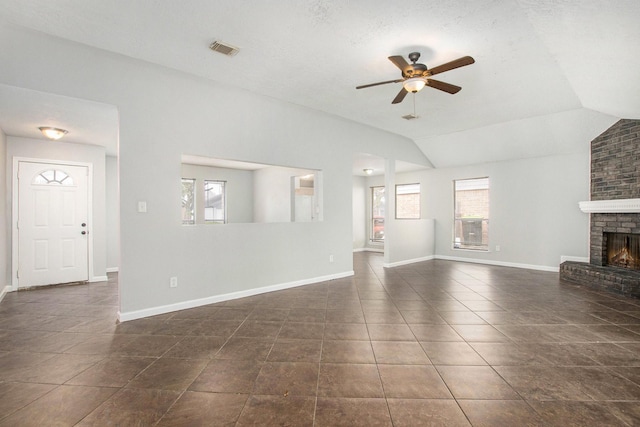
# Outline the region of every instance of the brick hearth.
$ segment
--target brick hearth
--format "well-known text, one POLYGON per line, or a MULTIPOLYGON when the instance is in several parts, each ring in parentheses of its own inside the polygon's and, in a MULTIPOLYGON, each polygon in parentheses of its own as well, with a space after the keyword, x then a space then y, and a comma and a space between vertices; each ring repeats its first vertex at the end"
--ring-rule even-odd
POLYGON ((634 271, 611 267, 606 267, 583 263, 567 261, 561 265, 561 278, 565 280, 584 285, 598 289, 640 298, 640 274, 634 271))

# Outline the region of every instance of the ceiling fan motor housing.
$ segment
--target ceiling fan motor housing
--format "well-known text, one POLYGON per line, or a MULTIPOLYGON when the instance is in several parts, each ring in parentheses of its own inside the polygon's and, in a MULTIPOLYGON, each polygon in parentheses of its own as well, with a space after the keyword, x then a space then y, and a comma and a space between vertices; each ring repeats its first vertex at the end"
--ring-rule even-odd
POLYGON ((414 63, 415 64, 410 64, 403 69, 402 74, 403 77, 408 78, 418 77, 425 76, 426 78, 427 69, 426 65, 414 63))
POLYGON ((408 57, 412 64, 407 64, 402 70, 402 76, 405 78, 409 78, 425 76, 426 78, 426 73, 427 69, 426 65, 417 63, 417 62, 420 57, 420 52, 411 52, 408 57))

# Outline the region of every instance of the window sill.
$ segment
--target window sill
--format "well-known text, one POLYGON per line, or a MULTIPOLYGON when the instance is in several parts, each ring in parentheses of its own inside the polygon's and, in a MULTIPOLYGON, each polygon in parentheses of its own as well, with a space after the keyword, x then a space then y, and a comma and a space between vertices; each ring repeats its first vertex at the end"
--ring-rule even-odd
POLYGON ((452 250, 456 251, 475 252, 484 252, 488 253, 490 252, 489 249, 482 249, 464 248, 457 248, 453 247, 452 250))

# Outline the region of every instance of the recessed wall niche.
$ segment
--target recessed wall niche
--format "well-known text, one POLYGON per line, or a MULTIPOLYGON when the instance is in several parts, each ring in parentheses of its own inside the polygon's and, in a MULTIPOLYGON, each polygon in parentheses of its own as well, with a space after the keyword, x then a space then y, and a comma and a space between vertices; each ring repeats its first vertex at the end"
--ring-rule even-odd
POLYGON ((192 155, 182 155, 181 164, 181 179, 194 182, 191 190, 183 184, 182 205, 183 225, 201 225, 233 223, 272 223, 295 222, 315 222, 322 221, 322 170, 256 163, 192 155), (193 219, 185 222, 184 217, 193 219), (185 191, 194 191, 185 195, 185 191))

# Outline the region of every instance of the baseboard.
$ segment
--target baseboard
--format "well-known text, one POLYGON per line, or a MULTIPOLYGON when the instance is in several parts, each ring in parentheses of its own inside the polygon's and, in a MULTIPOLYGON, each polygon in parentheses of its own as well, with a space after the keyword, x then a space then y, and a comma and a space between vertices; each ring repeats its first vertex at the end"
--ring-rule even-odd
POLYGON ((359 248, 353 249, 353 252, 371 252, 384 253, 384 248, 376 248, 367 247, 363 248, 359 248))
POLYGON ((401 266, 405 265, 419 262, 432 260, 435 259, 435 255, 430 255, 424 257, 406 260, 396 262, 392 263, 385 263, 384 262, 383 267, 387 268, 401 266))
POLYGON ((566 256, 562 255, 560 261, 561 264, 565 262, 566 261, 578 262, 589 263, 589 258, 585 257, 566 256))
POLYGON ((93 276, 89 281, 89 283, 105 281, 109 280, 107 279, 109 278, 105 275, 106 276, 93 276))
POLYGON ((454 261, 500 266, 518 268, 536 270, 540 271, 555 272, 559 272, 559 266, 547 266, 517 263, 489 260, 475 259, 473 258, 455 257, 440 255, 436 255, 435 259, 454 261))
POLYGON ((14 289, 10 286, 5 286, 4 288, 0 290, 0 302, 2 301, 4 297, 7 293, 12 291, 14 289))
POLYGON ((110 267, 106 268, 106 273, 112 273, 119 272, 119 267, 110 267))
POLYGON ((153 307, 145 309, 127 312, 118 312, 118 321, 123 322, 163 314, 176 311, 199 307, 205 305, 227 301, 291 288, 306 285, 353 276, 355 271, 350 271, 341 273, 296 281, 230 293, 192 300, 161 306, 153 307))

